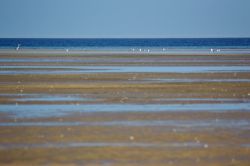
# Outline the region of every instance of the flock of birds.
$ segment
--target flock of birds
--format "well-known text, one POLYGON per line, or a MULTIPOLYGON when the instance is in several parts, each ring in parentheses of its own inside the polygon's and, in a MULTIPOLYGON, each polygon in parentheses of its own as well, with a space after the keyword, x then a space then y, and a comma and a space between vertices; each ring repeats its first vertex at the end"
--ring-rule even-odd
MULTIPOLYGON (((135 48, 131 49, 133 53, 134 52, 146 52, 150 53, 152 51, 149 49, 144 49, 138 48, 140 49, 133 49, 135 48)), ((222 51, 219 49, 215 49, 211 48, 210 50, 210 54, 211 53, 217 52, 218 53, 222 51)), ((17 51, 20 49, 21 45, 22 44, 18 44, 16 48, 17 51)), ((164 52, 168 49, 165 48, 163 48, 162 51, 164 52)), ((65 49, 66 53, 70 52, 69 51, 69 49, 65 49)))
MULTIPOLYGON (((135 48, 131 49, 133 53, 134 52, 148 52, 148 53, 152 51, 149 49, 140 49, 142 48, 138 49, 133 49, 135 48)), ((214 53, 217 52, 218 53, 222 51, 219 49, 215 49, 211 48, 210 51, 210 53, 214 53)), ((164 52, 168 49, 165 48, 163 48, 162 51, 164 52)))
POLYGON ((214 50, 215 49, 210 49, 211 54, 212 53, 216 52, 220 52, 222 50, 218 49, 214 50))

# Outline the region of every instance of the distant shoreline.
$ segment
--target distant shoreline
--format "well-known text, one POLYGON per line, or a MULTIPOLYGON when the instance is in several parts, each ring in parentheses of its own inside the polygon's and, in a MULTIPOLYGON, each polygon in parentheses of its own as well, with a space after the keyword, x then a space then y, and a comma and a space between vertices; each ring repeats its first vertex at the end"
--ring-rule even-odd
POLYGON ((237 54, 242 55, 250 55, 250 49, 213 49, 201 48, 193 49, 195 48, 185 49, 179 49, 175 48, 165 49, 164 50, 160 49, 129 49, 131 50, 123 49, 115 49, 111 50, 101 49, 83 49, 51 48, 52 49, 46 48, 20 48, 19 50, 7 48, 0 48, 0 55, 7 54, 14 54, 18 55, 25 54, 37 54, 64 55, 93 55, 91 54, 98 55, 104 55, 108 54, 115 55, 113 54, 122 55, 174 55, 233 55, 237 54))

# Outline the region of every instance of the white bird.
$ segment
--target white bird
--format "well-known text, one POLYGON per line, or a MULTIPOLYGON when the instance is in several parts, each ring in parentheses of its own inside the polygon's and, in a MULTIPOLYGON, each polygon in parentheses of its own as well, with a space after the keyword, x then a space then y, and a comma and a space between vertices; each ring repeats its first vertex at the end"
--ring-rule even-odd
POLYGON ((213 53, 215 51, 212 49, 210 49, 210 52, 213 53))
POLYGON ((21 44, 18 44, 18 46, 16 48, 17 52, 20 48, 21 44))

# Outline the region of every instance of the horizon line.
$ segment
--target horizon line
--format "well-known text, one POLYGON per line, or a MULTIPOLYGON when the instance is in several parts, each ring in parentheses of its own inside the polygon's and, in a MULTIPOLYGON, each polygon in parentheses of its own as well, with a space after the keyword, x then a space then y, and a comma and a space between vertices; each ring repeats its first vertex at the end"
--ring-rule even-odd
POLYGON ((236 38, 241 39, 246 39, 250 38, 250 36, 248 37, 0 37, 0 39, 232 39, 236 38))

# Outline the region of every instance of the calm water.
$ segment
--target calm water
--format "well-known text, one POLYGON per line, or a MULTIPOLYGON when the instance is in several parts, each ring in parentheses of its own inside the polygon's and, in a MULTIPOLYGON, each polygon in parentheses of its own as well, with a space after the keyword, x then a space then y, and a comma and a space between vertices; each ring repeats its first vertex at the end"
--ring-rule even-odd
POLYGON ((0 75, 4 75, 9 74, 7 75, 29 74, 70 74, 103 73, 229 73, 233 72, 244 73, 248 73, 250 70, 250 66, 0 66, 0 75), (27 70, 27 69, 31 69, 32 70, 27 70), (60 69, 62 70, 57 70, 60 69))
POLYGON ((22 48, 35 48, 58 49, 66 48, 75 49, 79 49, 94 50, 99 49, 103 50, 116 49, 120 50, 125 49, 125 50, 129 49, 148 48, 167 48, 218 48, 225 49, 229 48, 240 49, 250 48, 250 38, 188 38, 190 39, 185 38, 171 39, 172 38, 166 39, 5 39, 1 38, 0 41, 0 48, 16 48, 19 43, 22 48))
POLYGON ((58 105, 52 104, 44 104, 40 105, 34 104, 19 104, 21 105, 7 104, 1 105, 0 113, 8 113, 15 118, 25 118, 58 117, 63 116, 70 115, 70 113, 83 113, 114 112, 125 112, 129 113, 138 112, 156 112, 154 113, 161 112, 186 112, 184 111, 193 112, 216 112, 221 113, 219 112, 241 111, 250 112, 250 103, 246 102, 241 103, 209 103, 187 104, 81 104, 77 105, 73 104, 62 104, 58 105))

